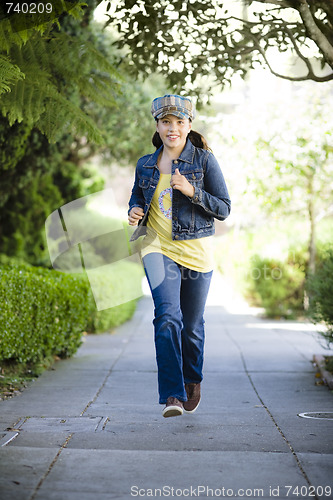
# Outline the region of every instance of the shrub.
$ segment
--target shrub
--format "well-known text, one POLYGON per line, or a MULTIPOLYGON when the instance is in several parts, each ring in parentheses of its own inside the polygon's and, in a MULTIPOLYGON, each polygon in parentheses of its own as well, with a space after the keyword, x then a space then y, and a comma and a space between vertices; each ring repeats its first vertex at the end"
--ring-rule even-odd
POLYGON ((74 354, 81 343, 82 332, 86 325, 89 306, 89 288, 87 282, 78 276, 67 275, 41 268, 35 268, 22 264, 12 266, 6 265, 0 268, 0 329, 1 340, 0 347, 0 360, 12 360, 23 364, 39 362, 43 359, 52 356, 66 357, 74 354))
POLYGON ((0 254, 0 357, 2 367, 12 365, 29 365, 35 370, 36 365, 41 364, 55 356, 66 357, 73 355, 80 345, 83 331, 96 332, 106 331, 126 321, 134 314, 137 300, 126 301, 126 297, 131 297, 129 291, 134 288, 140 292, 143 273, 141 266, 128 262, 119 262, 110 273, 100 272, 98 276, 100 283, 100 293, 119 305, 101 311, 97 311, 95 302, 88 279, 84 274, 68 274, 29 265, 24 260, 0 254))
POLYGON ((306 290, 309 297, 309 302, 310 304, 308 312, 309 317, 315 322, 324 322, 327 328, 327 332, 320 332, 329 344, 333 343, 333 248, 327 248, 323 253, 320 259, 318 259, 317 267, 315 273, 308 277, 306 285, 306 290))
POLYGON ((294 317, 295 313, 303 310, 304 285, 305 277, 304 266, 296 262, 289 258, 287 262, 283 262, 273 259, 260 257, 259 255, 255 255, 252 259, 252 266, 250 272, 250 284, 249 288, 250 298, 254 304, 263 307, 268 317, 294 317))
POLYGON ((94 304, 93 305, 89 314, 86 329, 87 332, 91 333, 95 333, 106 332, 130 319, 135 311, 136 307, 136 300, 133 300, 108 309, 97 311, 94 304))

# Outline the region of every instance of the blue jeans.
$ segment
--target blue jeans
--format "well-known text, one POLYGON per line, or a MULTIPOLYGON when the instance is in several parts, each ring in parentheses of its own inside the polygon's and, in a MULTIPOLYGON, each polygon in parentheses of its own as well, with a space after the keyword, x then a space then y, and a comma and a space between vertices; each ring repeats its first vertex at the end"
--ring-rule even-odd
POLYGON ((184 383, 201 383, 203 376, 204 337, 205 338, 203 314, 211 280, 212 272, 202 273, 183 267, 164 255, 157 253, 150 253, 143 258, 143 263, 155 306, 154 317, 155 344, 158 373, 159 403, 166 403, 168 397, 172 396, 182 401, 187 401, 184 383))

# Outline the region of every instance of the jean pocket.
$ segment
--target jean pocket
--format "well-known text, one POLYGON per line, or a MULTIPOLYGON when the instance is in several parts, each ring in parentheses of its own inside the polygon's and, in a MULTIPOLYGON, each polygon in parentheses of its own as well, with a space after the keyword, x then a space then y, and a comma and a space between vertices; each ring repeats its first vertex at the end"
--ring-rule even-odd
POLYGON ((150 179, 142 178, 140 178, 139 181, 139 187, 143 189, 148 189, 150 185, 150 179))

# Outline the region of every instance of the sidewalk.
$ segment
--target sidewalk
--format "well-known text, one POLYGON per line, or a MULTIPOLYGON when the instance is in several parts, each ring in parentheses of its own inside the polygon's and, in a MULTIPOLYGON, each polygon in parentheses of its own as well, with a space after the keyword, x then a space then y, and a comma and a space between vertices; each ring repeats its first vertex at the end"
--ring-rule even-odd
POLYGON ((223 297, 218 283, 213 283, 206 314, 206 351, 202 401, 195 414, 166 419, 161 416, 162 406, 157 403, 157 380, 152 325, 153 307, 150 297, 142 298, 133 319, 110 334, 89 336, 74 358, 58 362, 19 396, 0 403, 0 500, 101 500, 161 497, 181 498, 248 497, 295 499, 333 498, 333 420, 326 418, 300 418, 298 414, 308 412, 333 412, 333 396, 327 387, 316 385, 315 371, 311 362, 313 354, 327 353, 318 342, 313 325, 294 322, 263 320, 255 315, 226 290, 223 297))

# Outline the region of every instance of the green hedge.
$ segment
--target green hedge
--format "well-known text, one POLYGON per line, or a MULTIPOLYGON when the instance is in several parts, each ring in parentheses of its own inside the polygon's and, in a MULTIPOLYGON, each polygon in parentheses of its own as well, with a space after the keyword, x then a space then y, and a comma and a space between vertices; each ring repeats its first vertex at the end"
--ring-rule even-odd
POLYGON ((282 317, 291 318, 303 310, 305 274, 304 264, 289 258, 287 262, 283 262, 276 259, 264 258, 256 254, 252 259, 251 264, 250 276, 249 297, 254 304, 264 308, 265 312, 268 317, 282 317))
MULTIPOLYGON (((109 330, 129 319, 135 311, 136 300, 125 302, 115 307, 101 311, 97 310, 87 277, 82 274, 73 275, 31 266, 18 259, 11 259, 0 255, 0 359, 23 364, 35 364, 53 356, 66 357, 73 355, 80 345, 83 331, 94 333, 109 330)), ((140 284, 143 272, 139 266, 131 263, 118 266, 109 278, 110 284, 109 288, 120 297, 126 287, 140 284)))
POLYGON ((326 332, 322 332, 323 337, 325 338, 328 344, 333 344, 333 248, 328 248, 321 255, 314 274, 310 275, 307 280, 306 289, 309 299, 310 305, 308 313, 310 318, 315 322, 324 322, 327 328, 326 332))
POLYGON ((41 268, 33 268, 29 266, 19 265, 12 267, 8 266, 0 267, 0 301, 1 305, 0 316, 1 339, 0 348, 0 359, 12 360, 21 363, 36 363, 53 355, 64 357, 73 355, 81 343, 82 332, 86 325, 89 308, 89 288, 87 282, 79 277, 71 276, 41 268))

